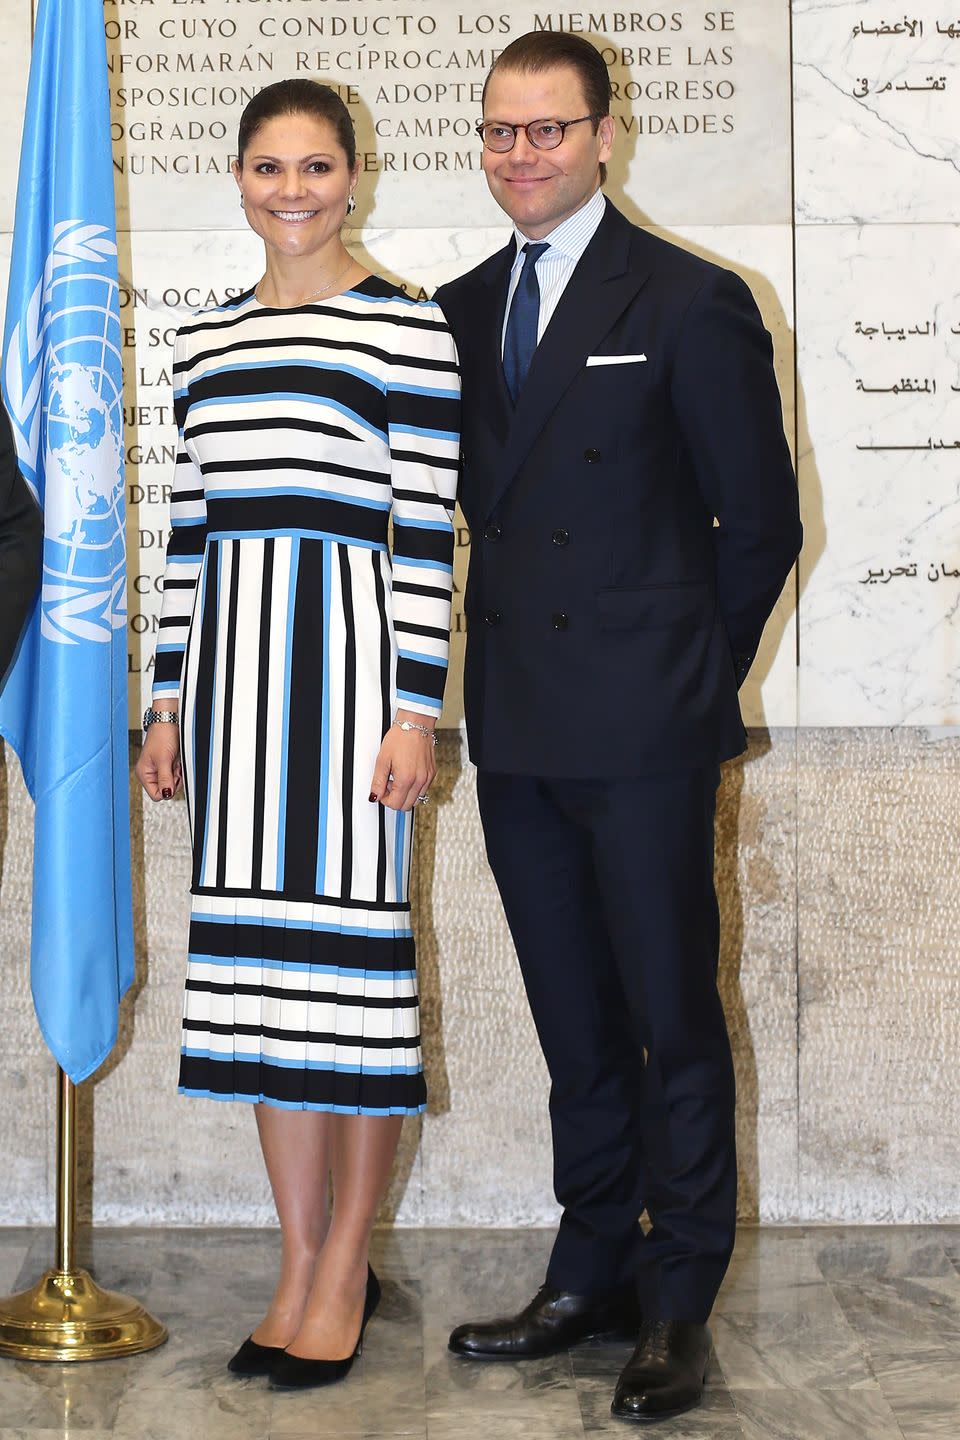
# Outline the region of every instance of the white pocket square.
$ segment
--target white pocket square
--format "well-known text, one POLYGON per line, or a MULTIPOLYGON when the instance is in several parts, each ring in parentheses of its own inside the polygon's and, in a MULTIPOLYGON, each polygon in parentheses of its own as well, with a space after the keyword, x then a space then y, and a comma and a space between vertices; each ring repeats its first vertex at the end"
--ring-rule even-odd
POLYGON ((628 355, 608 355, 602 354, 587 357, 586 366, 600 366, 645 363, 648 357, 644 354, 628 355))

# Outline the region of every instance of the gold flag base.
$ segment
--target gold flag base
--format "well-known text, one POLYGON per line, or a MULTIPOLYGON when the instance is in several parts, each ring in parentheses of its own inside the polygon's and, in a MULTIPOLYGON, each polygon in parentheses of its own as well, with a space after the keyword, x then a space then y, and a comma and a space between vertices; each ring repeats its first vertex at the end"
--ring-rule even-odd
POLYGON ((74 1248, 77 1214, 77 1089, 62 1069, 57 1072, 57 1208, 56 1267, 48 1270, 32 1289, 0 1300, 0 1356, 36 1361, 63 1362, 108 1359, 145 1352, 165 1343, 167 1330, 133 1298, 100 1288, 87 1271, 74 1264, 74 1248))
POLYGON ((0 1300, 0 1355, 36 1361, 63 1362, 108 1359, 145 1352, 166 1342, 168 1331, 133 1298, 100 1288, 86 1270, 76 1269, 68 1271, 48 1270, 33 1289, 0 1300))

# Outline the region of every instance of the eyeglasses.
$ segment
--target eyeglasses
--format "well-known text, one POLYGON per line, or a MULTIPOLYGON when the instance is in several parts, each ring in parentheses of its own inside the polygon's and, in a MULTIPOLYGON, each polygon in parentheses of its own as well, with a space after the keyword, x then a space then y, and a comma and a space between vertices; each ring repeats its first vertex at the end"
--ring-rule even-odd
POLYGON ((551 150, 559 147, 569 126, 603 118, 600 114, 591 114, 574 120, 564 121, 553 119, 541 119, 525 124, 510 124, 503 122, 481 122, 476 127, 476 132, 486 148, 497 153, 508 153, 514 148, 518 132, 522 130, 533 147, 540 150, 551 150))

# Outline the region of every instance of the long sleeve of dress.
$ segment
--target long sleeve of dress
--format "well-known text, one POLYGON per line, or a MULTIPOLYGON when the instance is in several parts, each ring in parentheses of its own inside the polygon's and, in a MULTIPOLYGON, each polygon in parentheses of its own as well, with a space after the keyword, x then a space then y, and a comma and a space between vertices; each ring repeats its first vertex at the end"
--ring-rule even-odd
POLYGON ((401 333, 408 353, 394 357, 388 391, 388 417, 392 495, 393 543, 393 619, 398 648, 396 701, 401 708, 437 717, 441 712, 448 657, 454 550, 453 516, 459 467, 460 385, 456 347, 440 308, 431 303, 418 305, 416 323, 406 322, 401 333))
POLYGON ((195 593, 206 541, 206 506, 201 472, 186 448, 184 430, 189 402, 185 379, 186 365, 184 341, 178 332, 174 350, 174 407, 178 433, 177 454, 171 503, 171 532, 166 555, 161 616, 152 694, 155 700, 178 698, 187 633, 194 605, 195 593))

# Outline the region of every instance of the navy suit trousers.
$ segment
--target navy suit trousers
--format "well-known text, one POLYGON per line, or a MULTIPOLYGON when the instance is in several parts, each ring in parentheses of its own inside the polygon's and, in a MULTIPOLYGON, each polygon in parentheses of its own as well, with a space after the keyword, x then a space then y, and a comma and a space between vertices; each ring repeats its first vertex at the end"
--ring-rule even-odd
POLYGON ((717 769, 698 770, 623 780, 573 780, 479 772, 478 793, 488 857, 499 888, 550 1076, 555 1193, 564 1211, 548 1269, 548 1283, 579 1294, 597 1294, 635 1283, 647 1317, 706 1321, 733 1250, 736 1218, 735 1085, 728 1035, 717 987, 719 920, 713 870, 717 769), (645 1235, 639 1223, 644 1209, 652 1226, 645 1235))

